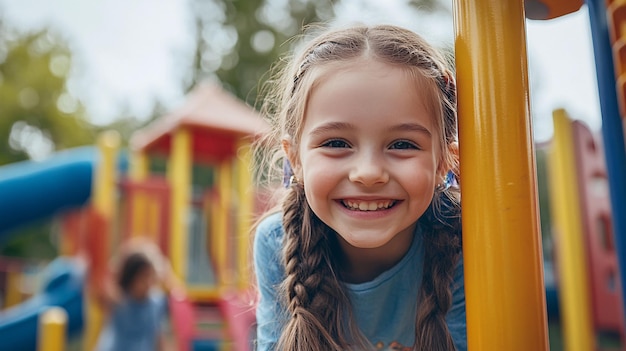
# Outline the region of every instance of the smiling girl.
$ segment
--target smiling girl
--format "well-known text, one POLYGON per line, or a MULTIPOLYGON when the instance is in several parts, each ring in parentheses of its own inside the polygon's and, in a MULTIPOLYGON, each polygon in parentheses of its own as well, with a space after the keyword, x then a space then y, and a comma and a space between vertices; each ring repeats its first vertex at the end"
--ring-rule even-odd
POLYGON ((285 157, 290 183, 280 211, 269 215, 258 225, 255 238, 255 266, 260 298, 257 313, 258 350, 466 350, 465 306, 461 249, 460 202, 457 188, 448 186, 446 174, 457 167, 456 93, 453 75, 438 52, 415 33, 393 26, 358 27, 328 31, 315 38, 289 64, 278 83, 271 119, 273 131, 260 145, 274 145, 274 159, 285 157))

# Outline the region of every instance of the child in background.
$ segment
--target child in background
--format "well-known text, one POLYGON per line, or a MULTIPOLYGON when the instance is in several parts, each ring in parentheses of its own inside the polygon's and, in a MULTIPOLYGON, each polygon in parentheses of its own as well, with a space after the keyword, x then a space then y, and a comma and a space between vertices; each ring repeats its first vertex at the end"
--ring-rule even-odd
POLYGON ((410 350, 433 351, 466 350, 466 328, 461 239, 460 200, 458 188, 452 186, 451 171, 457 169, 456 93, 454 76, 442 55, 415 33, 393 26, 358 26, 350 28, 331 30, 315 38, 291 61, 278 80, 275 96, 266 107, 274 130, 260 144, 260 152, 273 145, 266 165, 275 165, 282 158, 285 162, 284 172, 289 184, 281 209, 267 215, 257 227, 254 245, 255 268, 260 298, 257 310, 257 345, 259 350, 302 351, 339 350, 410 350))
POLYGON ((122 250, 118 267, 114 271, 114 280, 110 282, 104 292, 103 301, 108 313, 108 322, 101 334, 97 347, 97 351, 160 351, 164 350, 163 325, 165 321, 167 310, 167 303, 165 294, 159 287, 159 277, 166 277, 165 282, 169 284, 172 274, 169 265, 156 246, 146 241, 136 241, 130 243, 122 250))

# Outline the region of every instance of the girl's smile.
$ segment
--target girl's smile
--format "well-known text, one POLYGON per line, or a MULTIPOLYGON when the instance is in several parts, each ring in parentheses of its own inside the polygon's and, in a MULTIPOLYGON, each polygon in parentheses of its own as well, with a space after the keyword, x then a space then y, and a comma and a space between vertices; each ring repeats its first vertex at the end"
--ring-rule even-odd
POLYGON ((378 211, 385 210, 389 209, 396 204, 397 200, 392 200, 386 199, 370 201, 366 200, 352 199, 345 199, 340 202, 347 208, 354 211, 378 211))

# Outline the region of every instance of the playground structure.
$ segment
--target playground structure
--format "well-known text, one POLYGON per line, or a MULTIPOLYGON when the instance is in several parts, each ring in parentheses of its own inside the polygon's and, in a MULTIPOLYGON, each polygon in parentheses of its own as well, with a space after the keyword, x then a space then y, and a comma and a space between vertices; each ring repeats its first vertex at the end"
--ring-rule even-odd
POLYGON ((558 269, 560 281, 561 320, 565 332, 566 342, 570 344, 577 338, 587 344, 578 344, 579 349, 606 349, 620 345, 622 350, 626 345, 624 338, 624 321, 622 311, 621 286, 618 274, 617 256, 613 238, 611 208, 609 204, 609 190, 607 184, 607 174, 602 155, 602 144, 582 122, 570 120, 564 110, 555 110, 554 115, 555 134, 549 149, 549 162, 551 205, 553 217, 553 227, 557 250, 555 264, 558 269), (577 333, 572 335, 566 334, 575 328, 577 333))
MULTIPOLYGON (((50 330, 55 332, 37 331, 40 315, 46 306, 60 306, 66 311, 67 333, 73 335, 84 329, 82 350, 93 349, 103 322, 103 314, 95 297, 107 276, 109 260, 120 244, 134 237, 143 236, 155 241, 169 259, 176 274, 185 285, 185 295, 173 291, 168 302, 177 350, 249 350, 254 320, 254 295, 250 293, 249 257, 250 231, 257 200, 250 169, 250 144, 267 126, 254 111, 214 85, 201 85, 190 94, 184 106, 135 134, 132 139, 129 164, 119 152, 119 137, 114 133, 106 132, 100 137, 98 149, 88 148, 63 152, 39 165, 29 162, 4 167, 0 187, 8 197, 13 190, 16 202, 5 202, 7 213, 16 215, 3 218, 2 228, 10 228, 24 222, 62 211, 60 253, 69 259, 57 259, 48 268, 51 281, 43 282, 44 290, 30 299, 0 314, 0 337, 17 350, 36 350, 36 335, 59 339, 59 313, 52 312, 50 330), (166 174, 151 170, 150 163, 159 161, 166 174), (49 201, 41 201, 40 194, 50 194, 49 201)), ((20 299, 12 286, 13 296, 7 296, 15 305, 20 299)))
MULTIPOLYGON (((525 17, 537 19, 551 19, 576 11, 584 4, 582 0, 543 0, 527 1, 528 13, 524 11, 524 1, 470 0, 456 0, 455 4, 456 58, 463 207, 463 231, 468 344, 469 350, 548 350, 542 261, 538 230, 534 155, 530 122, 525 33, 525 17)), ((620 49, 623 45, 626 20, 615 14, 624 12, 625 1, 587 0, 590 19, 603 124, 602 131, 612 215, 611 225, 620 276, 614 282, 623 281, 626 273, 626 207, 623 201, 626 195, 626 149, 624 141, 624 113, 620 114, 617 96, 624 90, 621 77, 620 49), (610 30, 617 34, 610 37, 610 30)), ((559 267, 560 309, 563 316, 563 331, 566 350, 593 350, 597 347, 592 325, 598 327, 598 321, 591 322, 589 294, 576 292, 590 289, 577 274, 586 274, 585 269, 577 271, 566 264, 559 267)), ((572 250, 559 256, 582 259, 584 252, 582 244, 572 243, 567 247, 572 250)), ((597 259, 595 266, 606 273, 609 266, 597 259)), ((622 289, 620 315, 624 315, 624 289, 622 289)), ((568 233, 574 241, 583 241, 582 236, 568 233)), ((601 297, 596 290, 592 296, 601 297)), ((600 277, 605 285, 605 277, 600 277)))
MULTIPOLYGON (((236 122, 230 111, 220 110, 216 119, 191 113, 204 104, 218 105, 232 97, 221 95, 218 102, 195 94, 184 108, 133 137, 129 177, 118 180, 115 175, 115 137, 105 138, 91 197, 89 191, 70 201, 67 194, 49 197, 66 202, 55 206, 79 206, 90 198, 91 206, 66 218, 62 252, 72 254, 86 248, 90 273, 83 298, 87 301, 85 345, 91 345, 101 323, 101 313, 93 302, 93 290, 105 273, 109 253, 122 239, 139 235, 152 237, 169 256, 176 274, 188 284, 188 296, 171 296, 170 305, 180 350, 216 349, 221 344, 229 344, 237 350, 246 350, 252 317, 247 291, 247 225, 243 214, 254 212, 254 195, 244 189, 253 183, 244 165, 250 154, 241 151, 242 161, 234 162, 239 150, 245 150, 246 138, 262 132, 264 126, 250 110, 246 122, 236 122), (167 177, 148 171, 158 158, 167 158, 167 177), (199 180, 192 173, 193 164, 204 165, 206 183, 191 186, 199 180), (194 236, 205 231, 226 235, 194 236), (232 320, 232 316, 244 316, 242 323, 232 320)), ((463 183, 463 224, 468 334, 469 350, 547 350, 546 305, 537 208, 532 136, 530 126, 523 1, 459 0, 455 1, 456 55, 459 97, 459 122, 463 183)), ((626 273, 626 208, 622 199, 626 198, 626 164, 623 117, 626 81, 622 76, 625 58, 622 28, 626 22, 624 1, 588 0, 596 62, 603 122, 603 140, 612 215, 608 217, 606 199, 596 207, 593 190, 588 188, 588 180, 597 178, 600 167, 596 162, 599 151, 584 150, 590 139, 580 127, 555 128, 568 142, 554 142, 557 148, 569 147, 569 170, 582 175, 568 184, 586 183, 570 204, 583 220, 579 229, 565 230, 562 223, 559 236, 566 230, 573 241, 562 246, 557 264, 562 318, 566 350, 595 350, 595 332, 616 328, 623 337, 624 289, 607 289, 607 279, 618 288, 626 273), (606 247, 598 249, 598 236, 614 246, 614 257, 606 247), (578 139, 578 149, 572 148, 572 138, 578 139), (586 267, 580 268, 581 260, 590 260, 586 267), (592 223, 602 224, 594 232, 592 223)), ((527 18, 550 19, 578 10, 584 2, 575 0, 528 1, 527 18)), ((64 282, 74 282, 71 274, 50 283, 46 298, 62 295, 48 292, 64 282)), ((19 217, 19 204, 11 204, 16 215, 5 220, 26 221, 19 217)), ((21 316, 36 315, 19 306, 21 316)), ((29 327, 30 339, 33 344, 36 327, 29 327)), ((70 330, 75 313, 68 312, 70 330)), ((556 116, 556 125, 565 126, 561 118, 556 116)), ((40 201, 35 191, 30 201, 40 201)), ((53 303, 39 302, 38 309, 53 303)), ((0 329, 5 316, 0 317, 0 329)))

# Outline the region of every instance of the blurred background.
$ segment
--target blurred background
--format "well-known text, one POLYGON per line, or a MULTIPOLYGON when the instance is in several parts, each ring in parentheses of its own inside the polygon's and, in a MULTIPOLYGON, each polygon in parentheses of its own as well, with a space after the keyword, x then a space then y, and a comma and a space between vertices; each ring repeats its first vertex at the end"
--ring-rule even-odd
MULTIPOLYGON (((393 23, 413 29, 446 51, 453 48, 452 0, 395 0, 382 2, 373 0, 318 1, 312 0, 249 0, 245 1, 193 0, 131 1, 28 0, 18 1, 0 0, 0 141, 0 165, 28 159, 43 159, 54 151, 93 143, 95 135, 102 130, 115 129, 127 140, 132 132, 181 104, 189 90, 199 82, 207 80, 217 81, 249 105, 258 107, 263 97, 257 95, 272 64, 292 48, 294 41, 287 40, 300 33, 303 26, 316 23, 393 23)), ((580 11, 549 21, 527 21, 527 31, 532 107, 535 137, 540 143, 552 137, 552 110, 558 107, 568 108, 573 118, 583 120, 595 131, 601 126, 587 12, 584 6, 580 11)), ((23 246, 5 243, 0 253, 47 257, 54 254, 43 244, 23 246)), ((30 241, 30 236, 19 236, 19 241, 30 241)))
MULTIPOLYGON (((100 132, 112 130, 119 132, 122 147, 128 146, 132 134, 181 107, 200 82, 215 82, 250 107, 258 108, 263 100, 261 89, 271 67, 296 44, 291 38, 301 33, 304 26, 319 23, 342 24, 355 22, 397 24, 416 31, 443 50, 454 51, 452 0, 238 0, 133 0, 84 1, 80 0, 0 0, 0 166, 28 160, 41 161, 62 150, 94 144, 100 132)), ((537 152, 540 207, 545 256, 551 261, 552 248, 546 156, 540 145, 548 145, 554 136, 553 110, 564 107, 573 119, 583 121, 594 134, 600 130, 601 121, 587 9, 584 5, 579 11, 548 21, 526 21, 531 89, 531 109, 537 152)), ((0 256, 26 258, 32 262, 47 262, 59 255, 59 221, 48 217, 42 217, 10 230, 20 234, 0 236, 0 256)), ((194 169, 196 178, 203 170, 194 169)))

